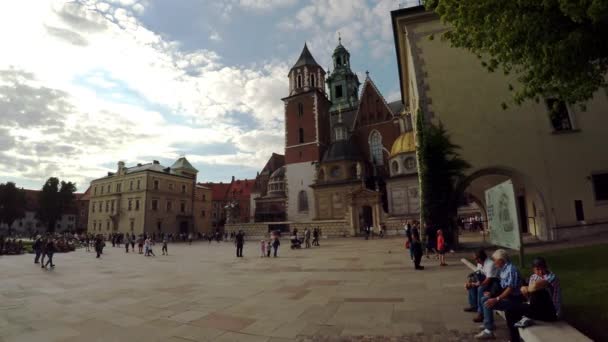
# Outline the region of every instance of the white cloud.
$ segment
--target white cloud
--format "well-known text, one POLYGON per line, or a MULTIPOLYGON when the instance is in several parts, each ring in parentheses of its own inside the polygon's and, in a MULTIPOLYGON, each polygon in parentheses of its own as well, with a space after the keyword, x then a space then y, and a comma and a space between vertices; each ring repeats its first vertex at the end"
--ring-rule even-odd
POLYGON ((277 8, 286 7, 294 5, 298 1, 294 0, 239 0, 239 5, 245 8, 252 9, 261 10, 265 10, 277 8))
POLYGON ((45 109, 40 112, 15 112, 13 121, 0 120, 0 130, 12 132, 0 141, 0 165, 22 165, 22 167, 0 167, 0 177, 19 177, 40 182, 51 174, 72 177, 81 184, 93 177, 103 176, 106 164, 121 160, 136 162, 147 156, 171 159, 179 155, 179 146, 185 143, 193 146, 226 143, 235 145, 240 152, 228 156, 188 155, 193 161, 262 166, 272 151, 282 150, 282 98, 287 88, 287 64, 234 67, 223 65, 220 56, 210 50, 184 51, 178 42, 168 40, 142 26, 137 17, 147 5, 146 1, 127 0, 64 2, 49 0, 24 0, 0 6, 0 38, 7 47, 0 56, 0 70, 9 70, 0 81, 7 85, 2 91, 9 93, 18 87, 33 92, 32 98, 17 92, 11 101, 45 109), (240 128, 234 125, 233 113, 244 113, 264 124, 264 130, 240 128), (46 95, 47 102, 35 96, 46 95), (164 108, 161 112, 146 108, 164 108), (26 118, 34 124, 23 123, 26 118), (268 144, 254 144, 263 141, 268 144))

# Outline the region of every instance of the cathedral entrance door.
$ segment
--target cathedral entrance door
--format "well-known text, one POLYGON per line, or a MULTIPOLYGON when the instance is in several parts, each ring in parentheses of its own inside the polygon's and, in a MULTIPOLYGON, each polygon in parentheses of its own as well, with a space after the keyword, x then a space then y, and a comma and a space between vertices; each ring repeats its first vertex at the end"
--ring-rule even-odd
POLYGON ((360 217, 359 222, 360 222, 359 229, 359 233, 361 234, 365 234, 364 230, 368 227, 372 226, 372 228, 374 224, 373 217, 373 211, 371 206, 362 206, 359 212, 360 217))

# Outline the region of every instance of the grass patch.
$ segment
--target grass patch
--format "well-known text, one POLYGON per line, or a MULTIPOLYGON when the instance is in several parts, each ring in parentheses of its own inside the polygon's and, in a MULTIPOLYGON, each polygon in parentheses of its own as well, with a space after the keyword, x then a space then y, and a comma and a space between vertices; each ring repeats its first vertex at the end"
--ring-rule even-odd
MULTIPOLYGON (((547 261, 551 270, 558 276, 562 290, 563 302, 563 316, 566 321, 596 341, 608 341, 608 331, 605 325, 608 320, 608 244, 568 249, 525 255, 525 262, 526 268, 522 270, 522 275, 528 277, 531 273, 530 263, 535 256, 543 256, 547 261)), ((515 265, 519 265, 519 258, 515 257, 513 261, 515 265)))

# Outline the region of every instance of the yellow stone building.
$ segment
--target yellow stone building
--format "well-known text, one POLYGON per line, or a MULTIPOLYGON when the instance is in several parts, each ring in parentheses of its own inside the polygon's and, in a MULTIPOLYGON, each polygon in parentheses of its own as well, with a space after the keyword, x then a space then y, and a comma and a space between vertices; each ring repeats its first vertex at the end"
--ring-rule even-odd
POLYGON ((125 167, 124 162, 119 162, 117 171, 101 178, 93 180, 91 184, 89 211, 88 232, 93 234, 128 233, 140 234, 179 233, 202 232, 207 230, 209 225, 208 212, 211 210, 205 207, 205 202, 210 203, 210 194, 202 187, 195 192, 197 170, 189 163, 185 157, 181 157, 170 167, 162 166, 157 160, 147 164, 141 164, 131 167, 125 167))
POLYGON ((443 123, 453 143, 460 146, 462 157, 472 165, 465 180, 459 185, 459 190, 479 206, 485 219, 485 190, 510 178, 514 185, 521 230, 544 240, 550 240, 581 236, 608 230, 608 154, 606 150, 606 130, 608 126, 608 97, 605 91, 598 91, 586 105, 586 111, 549 97, 538 103, 532 101, 503 110, 500 105, 512 98, 507 84, 516 82, 513 76, 506 76, 500 72, 490 73, 482 67, 478 58, 467 50, 450 47, 450 43, 439 38, 448 29, 436 15, 420 6, 393 11, 392 15, 402 98, 407 111, 414 116, 420 111, 427 122, 443 123))

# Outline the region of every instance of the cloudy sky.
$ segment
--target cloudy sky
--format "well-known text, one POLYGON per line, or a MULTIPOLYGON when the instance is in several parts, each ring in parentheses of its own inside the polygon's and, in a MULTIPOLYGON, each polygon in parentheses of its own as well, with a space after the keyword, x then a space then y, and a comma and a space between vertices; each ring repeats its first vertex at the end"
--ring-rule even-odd
POLYGON ((327 68, 340 31, 345 46, 351 51, 352 65, 362 80, 366 69, 389 101, 398 99, 398 79, 389 11, 399 7, 403 0, 25 0, 10 0, 0 4, 0 159, 0 182, 13 181, 25 188, 39 189, 47 177, 54 176, 76 182, 80 191, 84 191, 89 181, 115 169, 117 161, 123 160, 129 165, 157 160, 168 166, 180 155, 185 155, 200 170, 198 181, 228 181, 231 176, 252 178, 273 152, 283 153, 283 105, 280 99, 287 95, 287 74, 306 40, 317 61, 327 68))

